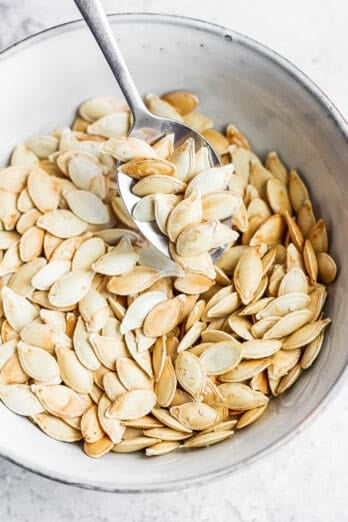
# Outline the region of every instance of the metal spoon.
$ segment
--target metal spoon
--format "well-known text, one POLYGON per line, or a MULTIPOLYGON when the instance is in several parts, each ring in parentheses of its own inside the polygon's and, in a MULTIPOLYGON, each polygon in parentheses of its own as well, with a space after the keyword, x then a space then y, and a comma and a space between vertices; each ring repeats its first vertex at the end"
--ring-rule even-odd
MULTIPOLYGON (((127 101, 133 116, 133 125, 130 131, 129 136, 138 136, 141 129, 150 128, 158 132, 158 136, 173 133, 175 137, 175 147, 179 146, 190 137, 194 139, 197 150, 204 146, 208 148, 211 166, 220 166, 221 164, 218 156, 206 139, 197 132, 184 124, 173 120, 155 116, 148 111, 132 79, 110 26, 100 0, 74 0, 106 59, 127 101)), ((134 195, 131 190, 134 181, 130 176, 118 171, 118 183, 120 194, 129 213, 137 227, 150 243, 169 258, 168 239, 150 222, 141 222, 133 218, 132 213, 134 207, 140 198, 134 195)), ((218 260, 225 248, 219 248, 210 253, 214 262, 218 260)))

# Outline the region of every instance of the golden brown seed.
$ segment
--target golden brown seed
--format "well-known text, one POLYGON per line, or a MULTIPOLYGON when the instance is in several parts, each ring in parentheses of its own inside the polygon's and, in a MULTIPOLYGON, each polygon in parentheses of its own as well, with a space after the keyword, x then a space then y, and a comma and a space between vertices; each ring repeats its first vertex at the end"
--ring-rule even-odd
POLYGON ((318 262, 316 253, 310 240, 306 238, 305 244, 303 250, 303 257, 306 270, 312 282, 316 282, 318 275, 318 262))
POLYGON ((272 173, 274 177, 280 181, 286 186, 288 182, 288 178, 287 169, 281 161, 277 153, 273 151, 268 154, 266 160, 265 165, 268 170, 272 173))
POLYGON ((311 242, 314 249, 317 254, 323 252, 328 252, 328 239, 325 221, 321 218, 312 228, 308 233, 308 238, 311 242))
POLYGON ((290 199, 292 206, 296 213, 298 213, 303 205, 305 201, 310 199, 309 196, 308 191, 304 183, 298 174, 295 170, 291 170, 289 176, 289 189, 288 187, 290 199))
POLYGON ((335 279, 337 274, 337 267, 335 262, 333 258, 328 254, 324 252, 320 252, 317 257, 318 264, 319 278, 322 283, 328 284, 332 283, 335 279))
POLYGON ((230 144, 235 145, 244 149, 250 150, 250 146, 248 141, 246 137, 242 134, 236 126, 232 124, 231 124, 227 126, 226 132, 227 140, 228 138, 230 144))
POLYGON ((160 303, 151 310, 146 317, 143 327, 145 335, 152 337, 159 337, 169 332, 178 324, 181 310, 184 300, 184 295, 180 295, 172 299, 160 303))
POLYGON ((290 239, 294 244, 301 253, 304 242, 304 238, 300 228, 299 227, 295 221, 290 215, 288 211, 286 211, 285 214, 286 222, 287 222, 290 239))
POLYGON ((189 113, 195 110, 198 105, 199 101, 196 95, 190 92, 186 91, 172 91, 163 95, 161 98, 173 106, 177 111, 180 115, 184 116, 189 113))
POLYGON ((158 380, 155 385, 155 392, 157 396, 157 401, 160 406, 164 407, 168 407, 171 403, 173 399, 176 390, 177 380, 175 371, 170 357, 166 357, 164 365, 162 371, 158 380))
POLYGON ((228 152, 230 143, 228 139, 219 132, 214 129, 203 129, 202 134, 208 141, 214 149, 218 155, 226 154, 228 152))
POLYGON ((272 245, 276 244, 281 242, 285 229, 285 224, 283 216, 279 214, 274 214, 260 225, 250 240, 250 246, 255 246, 263 244, 272 245))

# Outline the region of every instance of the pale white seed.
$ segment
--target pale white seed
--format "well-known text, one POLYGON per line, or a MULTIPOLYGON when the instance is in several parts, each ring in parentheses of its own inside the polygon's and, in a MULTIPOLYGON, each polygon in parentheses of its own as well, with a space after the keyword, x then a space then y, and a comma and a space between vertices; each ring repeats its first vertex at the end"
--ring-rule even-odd
POLYGON ((91 224, 103 224, 108 222, 109 218, 108 212, 106 207, 100 199, 93 193, 83 190, 73 190, 75 191, 70 191, 65 194, 65 198, 72 212, 79 218, 91 224))
POLYGON ((43 214, 57 209, 59 201, 59 191, 54 181, 53 177, 46 173, 42 168, 34 168, 29 175, 27 189, 31 199, 35 205, 43 214))
POLYGON ((98 259, 92 266, 93 270, 97 272, 105 275, 114 276, 120 275, 129 271, 134 267, 139 257, 137 253, 131 252, 121 252, 114 250, 110 252, 105 254, 98 259))
POLYGON ((91 371, 97 370, 100 366, 100 361, 96 356, 92 347, 89 341, 89 333, 87 330, 81 317, 79 317, 76 324, 73 335, 73 343, 76 354, 81 364, 91 371))
POLYGON ((206 377, 205 368, 199 358, 192 353, 183 350, 177 357, 175 361, 175 370, 177 378, 182 388, 195 398, 198 399, 202 393, 205 385, 206 377))
POLYGON ((0 386, 0 398, 3 402, 10 410, 19 415, 29 416, 33 416, 43 412, 44 408, 40 402, 32 392, 29 385, 21 384, 14 384, 5 386, 7 385, 0 386))
POLYGON ((242 357, 243 349, 242 344, 235 340, 233 341, 221 342, 214 344, 202 353, 200 360, 208 375, 219 375, 230 371, 238 365, 242 357))
POLYGON ((78 393, 87 394, 91 392, 93 385, 93 376, 92 372, 83 366, 79 361, 73 350, 60 347, 55 350, 62 379, 66 385, 78 393))
POLYGON ((105 245, 103 240, 97 237, 93 237, 83 242, 77 249, 72 260, 72 270, 89 270, 92 266, 105 252, 105 245))
POLYGON ((37 220, 37 225, 55 236, 63 239, 67 238, 71 238, 79 235, 86 231, 88 224, 76 216, 71 211, 64 209, 59 209, 46 213, 37 220))
POLYGON ((50 288, 48 296, 50 303, 55 307, 67 307, 78 303, 87 293, 90 287, 94 274, 91 270, 87 272, 79 271, 68 272, 59 278, 50 288))
POLYGON ((31 283, 33 287, 39 290, 48 290, 59 278, 70 270, 70 262, 63 260, 55 260, 57 261, 52 261, 43 267, 35 274, 31 280, 31 283))
POLYGON ((2 298, 2 304, 5 316, 7 320, 14 330, 19 331, 38 317, 39 314, 38 309, 25 298, 17 294, 8 287, 4 287, 1 292, 2 298))
POLYGON ((20 362, 24 370, 29 376, 38 381, 51 384, 58 383, 61 381, 59 368, 55 358, 49 353, 47 351, 37 347, 29 345, 19 340, 18 347, 18 353, 20 362))
POLYGON ((63 420, 59 418, 44 412, 34 416, 32 418, 35 424, 39 426, 41 430, 49 436, 57 440, 65 442, 73 442, 78 441, 82 439, 82 435, 80 431, 70 426, 63 420))
POLYGON ((116 112, 103 116, 87 127, 87 133, 94 135, 94 134, 108 138, 126 136, 128 132, 129 128, 129 113, 124 111, 120 112, 116 112))
POLYGON ((88 122, 93 122, 99 119, 108 114, 121 111, 128 111, 128 108, 125 102, 112 97, 102 96, 104 97, 96 97, 89 100, 80 105, 79 109, 79 113, 81 117, 88 122))

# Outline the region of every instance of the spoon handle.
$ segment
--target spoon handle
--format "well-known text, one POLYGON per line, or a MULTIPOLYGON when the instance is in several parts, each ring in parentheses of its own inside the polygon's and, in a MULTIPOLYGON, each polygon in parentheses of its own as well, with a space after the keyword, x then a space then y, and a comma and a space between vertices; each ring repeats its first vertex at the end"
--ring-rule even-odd
POLYGON ((135 85, 117 43, 108 21, 100 0, 74 0, 76 5, 80 11, 105 57, 127 101, 133 115, 134 121, 138 120, 149 114, 143 102, 135 85))

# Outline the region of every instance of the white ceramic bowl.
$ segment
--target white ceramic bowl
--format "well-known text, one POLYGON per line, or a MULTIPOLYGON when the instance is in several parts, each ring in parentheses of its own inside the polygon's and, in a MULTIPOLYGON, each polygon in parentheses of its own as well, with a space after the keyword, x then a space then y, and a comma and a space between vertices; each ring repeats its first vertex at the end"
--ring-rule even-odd
MULTIPOLYGON (((177 87, 195 91, 202 101, 201 110, 215 120, 219 126, 233 121, 249 136, 256 152, 261 154, 276 149, 287 164, 300 169, 309 185, 315 204, 316 213, 326 217, 331 239, 331 250, 339 265, 340 273, 336 283, 330 287, 326 313, 335 320, 328 330, 322 353, 312 369, 306 371, 290 392, 271 403, 266 416, 230 440, 207 449, 191 451, 178 451, 163 457, 150 459, 138 454, 110 454, 97 461, 87 458, 78 445, 60 443, 47 437, 29 422, 0 405, 0 453, 6 458, 42 475, 67 483, 103 490, 126 492, 176 489, 225 476, 255 460, 301 429, 302 425, 324 401, 344 372, 348 359, 346 344, 348 329, 345 313, 348 306, 348 282, 344 260, 344 247, 348 245, 348 179, 346 172, 348 161, 348 134, 345 122, 333 105, 313 83, 284 59, 252 40, 212 24, 183 18, 158 15, 129 14, 111 16, 110 21, 141 93, 153 92, 160 93, 177 87)), ((0 60, 1 91, 0 102, 0 156, 4 164, 12 147, 28 137, 71 122, 75 109, 81 101, 96 95, 119 94, 114 79, 84 23, 74 22, 45 32, 26 40, 3 53, 0 60)))

